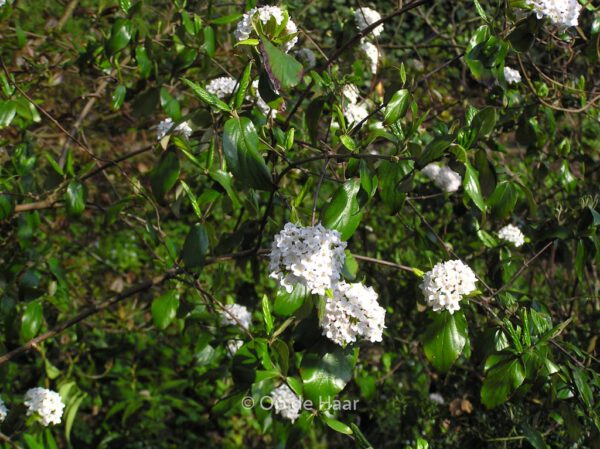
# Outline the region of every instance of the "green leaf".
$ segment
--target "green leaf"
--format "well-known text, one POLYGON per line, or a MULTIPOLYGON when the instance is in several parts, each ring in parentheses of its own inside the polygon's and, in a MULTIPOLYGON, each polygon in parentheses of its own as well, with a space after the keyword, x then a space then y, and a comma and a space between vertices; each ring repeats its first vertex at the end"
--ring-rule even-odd
POLYGON ((481 393, 481 399, 483 404, 488 408, 493 408, 505 402, 510 396, 523 382, 525 378, 525 370, 521 359, 506 355, 496 356, 492 355, 486 362, 486 366, 491 358, 495 358, 494 362, 487 373, 482 386, 481 393))
POLYGON ((212 27, 208 26, 203 29, 204 41, 203 47, 205 50, 207 55, 211 58, 215 56, 216 50, 216 40, 214 31, 212 27))
POLYGON ((120 84, 116 88, 112 96, 111 101, 111 106, 112 110, 116 111, 120 109, 124 102, 126 94, 126 90, 127 91, 125 86, 120 84))
POLYGON ((580 368, 574 367, 572 369, 572 376, 576 387, 578 391, 580 396, 587 407, 591 407, 594 403, 592 390, 589 384, 588 376, 584 370, 580 368))
POLYGON ((431 162, 440 158, 444 153, 447 148, 452 144, 453 140, 449 137, 437 137, 427 145, 421 154, 417 159, 417 167, 421 168, 425 166, 431 162))
POLYGON ((10 100, 0 101, 0 129, 9 126, 14 118, 16 114, 17 108, 17 102, 10 100))
POLYGON ((21 323, 20 334, 23 341, 28 341, 35 337, 39 332, 41 328, 43 320, 43 308, 40 301, 32 301, 27 306, 21 318, 21 323))
POLYGON ((83 184, 79 182, 74 181, 69 184, 65 193, 64 197, 66 205, 67 211, 70 215, 76 216, 81 215, 85 209, 85 188, 83 184))
POLYGON ((183 78, 181 79, 187 86, 191 88, 195 95, 200 99, 207 104, 216 108, 222 111, 229 112, 232 110, 228 105, 213 94, 208 92, 204 88, 197 84, 187 79, 183 78))
POLYGON ((478 136, 487 136, 493 131, 497 118, 496 112, 495 108, 491 107, 486 107, 477 113, 474 117, 471 123, 471 127, 476 130, 478 136))
POLYGON ((190 230, 185 240, 182 251, 182 258, 187 268, 198 268, 203 266, 206 254, 208 253, 209 243, 208 236, 205 227, 201 224, 196 224, 190 230))
POLYGON ((4 194, 0 194, 0 221, 5 219, 11 215, 14 209, 14 205, 12 197, 9 195, 4 194))
POLYGON ((385 205, 391 209, 392 213, 396 213, 403 206, 406 196, 406 192, 409 190, 412 183, 412 178, 410 175, 414 167, 413 161, 401 161, 397 163, 386 161, 382 161, 378 169, 378 175, 381 187, 380 195, 385 205))
POLYGON ((489 20, 486 14, 478 0, 473 0, 475 5, 476 11, 485 22, 489 22, 489 20))
POLYGON ((274 90, 278 91, 282 88, 286 88, 295 86, 300 82, 302 75, 303 67, 295 58, 279 49, 266 39, 261 37, 259 47, 263 62, 264 68, 268 75, 274 90))
POLYGON ((354 365, 354 360, 353 351, 349 348, 343 348, 325 339, 321 339, 305 353, 300 366, 300 372, 304 387, 304 397, 312 401, 316 407, 323 402, 330 402, 338 393, 342 391, 351 378, 354 365))
POLYGON ((348 135, 344 134, 340 136, 340 140, 343 145, 349 150, 353 152, 357 152, 360 150, 359 149, 355 141, 348 135))
POLYGON ((305 300, 311 295, 308 290, 303 284, 296 284, 293 289, 289 294, 285 289, 281 288, 277 291, 277 293, 274 304, 274 313, 282 317, 286 317, 291 315, 303 305, 305 300))
POLYGON ((150 182, 154 195, 159 201, 163 201, 166 194, 171 190, 178 180, 180 172, 180 166, 179 159, 175 151, 168 151, 163 154, 158 165, 150 176, 150 182))
POLYGON ((467 342, 468 337, 467 324, 463 313, 459 311, 451 314, 447 311, 441 312, 434 312, 432 321, 427 328, 423 338, 424 350, 426 356, 436 370, 440 372, 447 372, 458 358, 462 352, 467 342))
POLYGON ((65 415, 65 435, 66 439, 70 442, 70 437, 73 424, 78 410, 83 400, 87 397, 87 393, 83 392, 78 392, 69 402, 66 408, 65 415))
POLYGON ((272 332, 273 328, 273 319, 271 313, 270 303, 267 295, 263 295, 262 300, 262 304, 263 318, 265 325, 266 332, 269 336, 272 332))
POLYGON ((151 72, 152 68, 152 63, 149 57, 146 49, 142 46, 137 46, 135 52, 135 58, 137 63, 141 78, 146 79, 148 78, 151 72))
POLYGON ((161 296, 153 300, 151 307, 151 311, 154 323, 158 329, 163 330, 169 326, 176 316, 177 311, 179 307, 179 300, 176 291, 172 290, 161 296))
POLYGON ((493 193, 490 197, 488 201, 494 215, 503 220, 510 216, 518 200, 517 189, 511 181, 501 181, 496 187, 493 193))
POLYGON ((194 194, 191 190, 187 183, 186 183, 182 180, 180 183, 187 196, 198 219, 202 220, 202 214, 196 198, 194 194))
POLYGON ((233 187, 233 179, 230 173, 220 170, 210 171, 209 176, 215 181, 224 189, 232 203, 232 204, 235 209, 239 209, 241 207, 241 203, 239 197, 237 193, 233 187))
POLYGON ((328 416, 324 414, 319 414, 321 420, 329 427, 337 432, 348 435, 352 435, 353 433, 352 429, 347 425, 340 421, 328 416))
POLYGON ((105 46, 108 55, 111 56, 125 48, 130 42, 132 34, 132 25, 130 21, 126 19, 120 18, 115 21, 112 27, 110 36, 105 46))
POLYGON ((350 427, 352 429, 356 444, 357 449, 373 449, 373 448, 372 444, 368 441, 364 435, 357 426, 353 423, 352 424, 351 422, 350 427))
POLYGON ((259 138, 254 125, 251 120, 246 117, 229 119, 225 124, 223 138, 223 148, 228 167, 233 174, 244 186, 260 190, 265 190, 269 191, 273 189, 272 176, 263 158, 258 150, 259 138))
POLYGON ((524 422, 520 426, 523 434, 535 449, 547 449, 547 446, 541 433, 537 430, 533 428, 528 424, 524 422))
POLYGON ((466 170, 465 177, 463 181, 463 185, 466 193, 478 208, 482 211, 486 211, 486 204, 482 194, 479 182, 479 175, 477 171, 468 162, 465 166, 466 170))
POLYGON ((409 107, 412 97, 410 93, 407 89, 401 89, 396 92, 392 97, 388 103, 385 109, 384 116, 384 122, 389 125, 397 122, 400 118, 404 117, 409 107))
POLYGON ((246 66, 241 78, 239 82, 239 85, 235 95, 234 108, 239 109, 242 105, 246 97, 246 93, 251 80, 252 60, 246 66))
POLYGON ((321 219, 323 226, 339 231, 343 240, 349 239, 353 234, 360 223, 362 217, 362 213, 357 199, 357 195, 360 188, 360 179, 353 179, 348 181, 338 189, 331 200, 324 208, 321 213, 321 219))

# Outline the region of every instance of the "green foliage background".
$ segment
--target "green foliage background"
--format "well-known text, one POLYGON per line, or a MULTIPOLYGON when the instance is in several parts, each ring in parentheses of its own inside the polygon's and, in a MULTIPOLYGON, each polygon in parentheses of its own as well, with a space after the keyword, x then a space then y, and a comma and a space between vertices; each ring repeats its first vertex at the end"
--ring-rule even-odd
POLYGON ((600 120, 600 16, 597 3, 585 0, 578 27, 562 30, 532 15, 518 1, 352 1, 287 1, 284 5, 300 29, 298 47, 312 48, 318 63, 311 71, 279 50, 277 38, 261 37, 260 47, 235 45, 234 25, 253 2, 130 0, 15 0, 0 8, 0 163, 0 396, 11 410, 0 435, 2 447, 53 448, 297 447, 422 448, 471 447, 600 448, 600 375, 596 348, 600 319, 598 264, 600 120), (340 231, 349 244, 344 277, 374 286, 387 313, 383 343, 339 348, 321 337, 317 326, 319 299, 299 292, 286 297, 268 275, 268 252, 273 236, 289 221, 310 225, 315 220, 340 231), (479 289, 454 316, 429 312, 418 287, 421 275, 439 261, 462 258, 480 276, 479 289), (359 401, 356 411, 305 413, 294 425, 269 411, 242 408, 242 397, 266 395, 283 380, 300 392, 359 401), (62 425, 46 429, 26 418, 21 400, 25 390, 42 385, 60 392, 67 406, 62 425), (384 33, 374 40, 383 55, 376 75, 360 52, 353 13, 362 4, 388 15, 384 33), (431 161, 444 161, 464 177, 463 188, 453 195, 443 194, 418 171, 431 161), (356 83, 372 114, 358 127, 344 122, 342 85, 356 83), (220 320, 221 305, 236 302, 253 312, 253 325, 247 333, 220 320), (210 79, 229 74, 240 81, 239 93, 220 102, 203 91, 210 79), (282 112, 269 119, 244 95, 251 79, 261 78, 260 93, 282 112), (166 117, 191 123, 191 139, 174 134, 158 143, 155 126, 166 117), (518 250, 496 239, 497 230, 510 222, 520 225, 529 241, 518 250), (508 86, 501 75, 505 64, 520 70, 524 81, 508 86), (226 346, 232 338, 246 342, 233 359, 226 346), (309 383, 312 373, 324 381, 324 386, 309 383), (445 404, 430 400, 431 393, 440 393, 445 404))

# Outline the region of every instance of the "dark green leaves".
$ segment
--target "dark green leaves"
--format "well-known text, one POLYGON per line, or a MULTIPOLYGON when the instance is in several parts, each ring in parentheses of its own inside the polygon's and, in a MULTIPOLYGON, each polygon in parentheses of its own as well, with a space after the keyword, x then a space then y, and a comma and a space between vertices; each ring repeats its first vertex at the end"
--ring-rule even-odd
POLYGON ((518 193, 517 189, 511 181, 504 181, 499 183, 489 199, 489 203, 492 208, 492 213, 502 220, 506 219, 512 212, 518 200, 518 193))
POLYGON ((65 193, 64 197, 66 205, 67 212, 71 215, 76 216, 80 215, 85 209, 85 188, 83 184, 74 181, 69 184, 65 193))
POLYGON ((123 85, 118 85, 113 93, 111 100, 111 108, 115 111, 120 109, 123 104, 126 94, 126 87, 123 85))
POLYGON ((432 321, 429 325, 425 333, 423 342, 425 354, 435 369, 441 372, 447 372, 457 359, 464 349, 468 337, 467 324, 463 313, 459 311, 451 314, 447 311, 432 313, 432 321))
POLYGON ((401 89, 394 94, 387 105, 385 109, 384 116, 384 122, 387 124, 391 124, 395 123, 406 114, 412 99, 410 92, 406 89, 401 89))
POLYGON ((486 211, 486 205, 485 201, 481 192, 481 188, 479 182, 479 176, 477 170, 467 163, 465 166, 466 169, 463 184, 466 193, 476 206, 482 211, 486 211))
POLYGON ((25 309, 21 319, 21 323, 20 334, 23 341, 29 341, 37 335, 41 328, 43 320, 43 308, 41 302, 38 300, 29 303, 25 309))
POLYGON ((296 284, 290 294, 284 289, 280 289, 278 290, 273 309, 275 314, 284 317, 290 316, 304 304, 304 302, 310 295, 307 288, 301 284, 296 284))
POLYGON ((112 28, 110 36, 105 46, 107 53, 111 56, 123 49, 128 45, 131 39, 133 26, 130 21, 126 19, 120 18, 115 21, 112 28))
POLYGON ((362 217, 362 213, 357 199, 357 195, 360 188, 360 182, 357 178, 348 181, 342 186, 338 190, 334 195, 330 203, 326 205, 321 214, 321 220, 323 225, 328 228, 339 230, 343 240, 350 238, 360 223, 362 217))
POLYGON ((244 71, 240 80, 238 88, 235 95, 234 107, 237 109, 241 107, 245 99, 247 90, 251 80, 251 76, 252 62, 247 64, 247 65, 244 71))
POLYGON ((427 145, 417 160, 417 164, 419 168, 421 168, 434 161, 440 158, 444 153, 447 148, 452 144, 453 140, 449 137, 437 137, 427 145))
POLYGON ((157 166, 151 176, 150 181, 153 193, 158 200, 162 201, 166 195, 176 183, 180 173, 180 166, 178 157, 175 151, 167 151, 162 156, 157 166))
POLYGON ((205 257, 208 252, 209 244, 208 236, 204 227, 202 224, 197 224, 191 228, 185 240, 182 252, 182 258, 187 268, 195 268, 202 267, 204 263, 205 257))
POLYGON ((198 98, 207 104, 216 108, 222 111, 228 112, 232 110, 228 105, 213 94, 208 92, 204 88, 193 82, 182 77, 182 81, 192 89, 192 90, 198 98))
POLYGON ((259 190, 273 190, 272 176, 263 158, 260 154, 258 149, 259 139, 255 127, 251 120, 245 117, 229 119, 225 124, 223 138, 223 148, 228 167, 235 177, 244 185, 259 190))
POLYGON ((488 369, 481 391, 481 399, 483 404, 488 408, 493 408, 505 402, 510 396, 523 382, 525 378, 525 369, 521 360, 510 355, 504 354, 490 356, 486 362, 486 365, 492 365, 488 369))
POLYGON ((274 90, 277 91, 281 88, 293 87, 300 82, 303 68, 301 64, 293 57, 284 52, 264 38, 261 37, 259 47, 262 57, 265 70, 268 75, 274 90))
POLYGON ((348 348, 344 349, 337 345, 327 340, 321 340, 316 344, 305 354, 300 367, 300 371, 304 386, 304 396, 316 405, 330 400, 342 390, 352 377, 352 372, 354 364, 353 351, 348 348))
POLYGON ((471 123, 471 127, 477 131, 478 136, 486 136, 490 134, 493 130, 497 119, 496 114, 495 108, 491 107, 486 107, 477 113, 474 117, 471 123))
POLYGON ((387 161, 383 161, 378 168, 378 175, 381 187, 380 194, 382 200, 394 213, 398 211, 404 202, 406 196, 406 192, 410 189, 412 178, 410 175, 413 169, 414 165, 412 161, 402 161, 395 163, 387 161))
POLYGON ((166 329, 176 316, 177 311, 179 307, 179 300, 176 291, 173 290, 153 300, 151 308, 152 315, 155 326, 159 329, 162 330, 166 329))
POLYGON ((11 100, 7 100, 5 101, 0 101, 0 129, 9 126, 14 118, 16 114, 17 108, 17 103, 11 100))

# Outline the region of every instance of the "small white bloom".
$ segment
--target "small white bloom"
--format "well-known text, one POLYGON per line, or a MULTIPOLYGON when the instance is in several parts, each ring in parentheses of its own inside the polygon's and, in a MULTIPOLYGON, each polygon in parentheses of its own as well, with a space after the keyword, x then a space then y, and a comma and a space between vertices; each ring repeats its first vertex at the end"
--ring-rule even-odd
MULTIPOLYGON (((0 423, 2 423, 5 419, 8 414, 8 410, 4 403, 2 399, 0 397, 0 423)), ((1 7, 2 5, 0 3, 0 5, 1 7)), ((0 0, 0 2, 3 1, 1 0, 0 0)))
POLYGON ((241 326, 245 329, 249 329, 251 324, 252 319, 251 314, 245 306, 238 304, 227 304, 223 306, 224 310, 220 311, 221 318, 225 324, 232 325, 237 325, 241 326))
POLYGON ((305 70, 312 68, 316 66, 316 56, 314 52, 310 49, 306 47, 303 47, 295 52, 296 57, 304 66, 305 70))
POLYGON ((365 102, 357 104, 349 104, 343 109, 344 116, 349 124, 357 124, 361 122, 369 116, 369 112, 365 102))
POLYGON ((205 89, 210 93, 222 99, 233 94, 236 88, 237 84, 237 80, 231 77, 223 76, 224 77, 219 77, 212 80, 207 84, 205 89))
POLYGON ((231 356, 235 355, 238 350, 243 346, 244 342, 241 340, 228 340, 227 343, 227 347, 228 351, 231 356))
POLYGON ((521 75, 518 70, 513 69, 509 67, 505 67, 504 70, 504 77, 507 83, 510 84, 518 83, 522 81, 521 75))
POLYGON ((532 7, 538 19, 545 17, 547 17, 556 25, 565 27, 578 26, 578 20, 582 7, 578 0, 527 0, 526 4, 532 7))
POLYGON ((448 167, 432 163, 429 164, 421 170, 424 175, 433 181, 436 186, 447 193, 452 193, 457 191, 462 184, 462 179, 459 173, 456 172, 448 167))
POLYGON ((429 395, 429 399, 433 402, 439 405, 443 405, 445 402, 445 401, 442 395, 436 392, 434 393, 432 393, 429 395))
POLYGON ((523 245, 525 240, 525 237, 521 230, 518 227, 511 224, 508 224, 501 229, 498 233, 498 237, 503 240, 513 244, 515 247, 519 247, 523 245))
POLYGON ((377 47, 372 43, 363 39, 360 47, 365 54, 370 63, 370 68, 372 73, 375 74, 377 71, 379 60, 379 51, 377 47))
POLYGON ((348 84, 343 86, 342 90, 342 94, 345 99, 347 99, 350 104, 355 104, 359 101, 360 93, 356 85, 350 84, 348 84))
POLYGON ((178 133, 182 135, 186 138, 190 137, 193 131, 187 122, 181 122, 172 132, 171 129, 173 126, 173 121, 171 118, 167 118, 159 123, 157 126, 157 140, 160 140, 164 137, 170 132, 178 133))
POLYGON ((36 414, 40 419, 43 426, 47 426, 51 424, 60 424, 63 411, 65 406, 59 394, 56 392, 43 388, 36 387, 28 390, 25 395, 24 399, 24 403, 27 408, 27 417, 36 414))
MULTIPOLYGON (((362 30, 366 28, 373 23, 378 21, 381 19, 381 15, 376 11, 372 9, 367 7, 363 7, 356 10, 355 14, 355 18, 358 29, 362 30)), ((383 32, 384 26, 382 23, 372 30, 372 34, 375 36, 379 36, 383 32)))
POLYGON ((291 292, 296 284, 301 284, 308 288, 312 293, 324 295, 326 290, 333 287, 340 278, 342 269, 345 259, 346 242, 342 241, 338 231, 325 229, 321 224, 308 227, 299 226, 292 223, 287 223, 282 231, 275 236, 271 249, 269 271, 272 278, 277 279, 282 287, 291 292))
POLYGON ((477 278, 471 268, 458 259, 436 264, 431 271, 425 273, 423 280, 420 287, 428 304, 432 307, 434 311, 448 310, 451 314, 460 309, 460 301, 463 295, 467 295, 475 290, 477 278))
MULTIPOLYGON (((252 23, 253 18, 257 16, 261 23, 265 26, 273 17, 277 25, 280 25, 284 19, 284 14, 282 8, 275 6, 265 6, 257 8, 253 8, 246 12, 238 24, 234 33, 237 40, 240 41, 245 40, 250 38, 254 31, 252 23)), ((296 24, 289 18, 285 28, 285 35, 290 35, 298 32, 296 24)), ((296 44, 298 37, 296 36, 285 44, 285 51, 287 52, 296 44)))
POLYGON ((382 342, 382 335, 385 324, 385 309, 378 304, 378 296, 372 287, 367 287, 361 283, 350 284, 342 281, 333 287, 333 298, 327 297, 324 314, 321 324, 324 335, 336 343, 342 346, 356 341, 359 336, 371 342, 382 342))
POLYGON ((271 392, 271 396, 276 413, 293 422, 299 417, 302 405, 302 400, 285 384, 284 383, 271 392))

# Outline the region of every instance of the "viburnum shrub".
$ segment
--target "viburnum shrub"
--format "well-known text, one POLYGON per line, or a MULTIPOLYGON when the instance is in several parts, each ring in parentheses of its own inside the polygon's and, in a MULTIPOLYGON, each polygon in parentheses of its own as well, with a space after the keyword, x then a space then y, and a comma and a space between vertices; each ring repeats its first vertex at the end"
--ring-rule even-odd
POLYGON ((600 71, 600 7, 596 1, 472 0, 231 2, 207 0, 0 0, 0 448, 350 448, 600 448, 599 300, 600 71))

